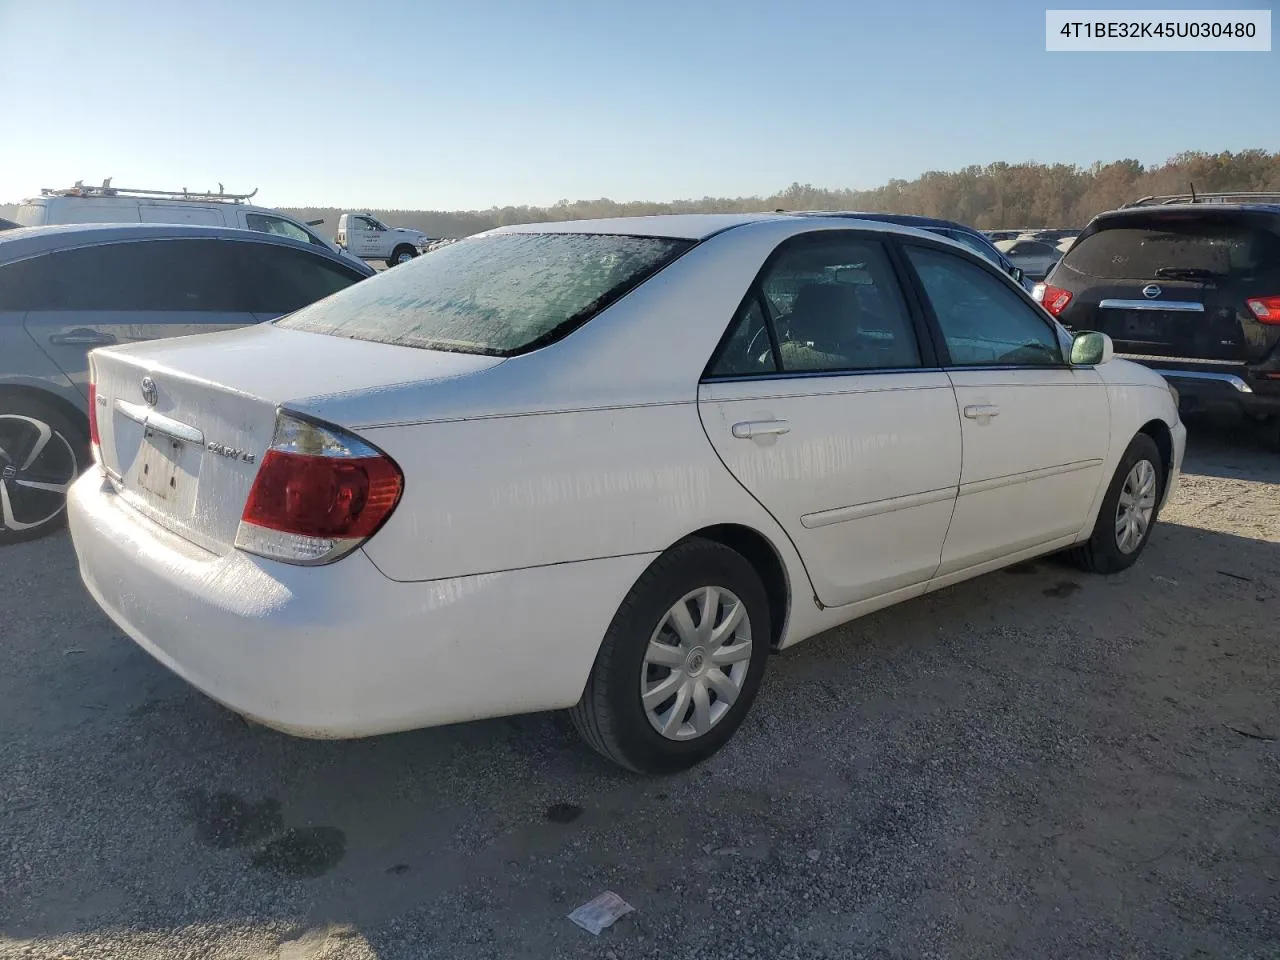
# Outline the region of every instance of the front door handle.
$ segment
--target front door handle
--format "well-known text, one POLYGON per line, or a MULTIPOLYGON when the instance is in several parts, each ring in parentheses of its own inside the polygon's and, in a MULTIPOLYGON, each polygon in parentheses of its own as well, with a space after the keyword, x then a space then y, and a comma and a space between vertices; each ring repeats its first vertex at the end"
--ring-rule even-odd
POLYGON ((731 433, 735 438, 744 439, 781 435, 789 432, 790 428, 788 421, 784 420, 766 420, 762 421, 746 421, 733 424, 731 428, 731 433))
POLYGON ((989 422, 991 418, 997 416, 1000 411, 999 406, 988 404, 981 404, 977 405, 968 405, 964 407, 963 412, 966 418, 978 421, 979 424, 985 424, 989 422))
POLYGON ((52 334, 47 338, 51 344, 59 345, 101 346, 114 344, 118 342, 114 335, 85 328, 86 329, 77 329, 59 334, 52 334))

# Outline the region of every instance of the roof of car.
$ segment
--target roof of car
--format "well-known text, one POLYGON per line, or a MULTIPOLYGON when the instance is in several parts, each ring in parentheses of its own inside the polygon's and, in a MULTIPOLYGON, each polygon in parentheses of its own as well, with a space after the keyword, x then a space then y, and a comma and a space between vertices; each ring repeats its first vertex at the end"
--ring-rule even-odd
POLYGON ((834 212, 818 211, 796 211, 798 216, 854 218, 878 222, 884 222, 924 229, 937 228, 944 228, 957 230, 989 239, 980 231, 965 224, 944 219, 918 215, 868 211, 838 211, 834 212))
POLYGON ((1140 217, 1149 214, 1161 214, 1170 212, 1182 215, 1189 214, 1208 214, 1224 212, 1259 213, 1274 215, 1280 213, 1280 203, 1251 202, 1241 203, 1229 203, 1210 201, 1197 202, 1149 204, 1134 204, 1099 214, 1095 219, 1128 216, 1140 217))
POLYGON ((886 230, 886 225, 918 229, 944 226, 975 233, 970 227, 931 218, 889 214, 866 214, 851 212, 796 211, 779 213, 709 214, 674 214, 634 217, 527 223, 496 228, 488 233, 593 233, 644 236, 679 239, 702 240, 736 227, 754 223, 794 219, 799 217, 819 219, 861 220, 867 228, 886 230))
POLYGON ((337 262, 346 262, 328 249, 279 235, 225 227, 183 224, 133 223, 91 223, 26 227, 0 232, 0 261, 7 261, 60 249, 117 241, 172 238, 239 239, 274 244, 307 250, 337 262))

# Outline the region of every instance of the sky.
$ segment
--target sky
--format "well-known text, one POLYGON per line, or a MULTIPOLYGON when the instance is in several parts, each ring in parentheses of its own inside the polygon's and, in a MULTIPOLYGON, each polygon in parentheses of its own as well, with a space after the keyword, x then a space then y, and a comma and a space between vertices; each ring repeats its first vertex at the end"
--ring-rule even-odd
MULTIPOLYGON (((794 182, 863 189, 924 173, 1004 160, 1087 164, 1124 158, 1156 163, 1184 150, 1280 149, 1280 42, 1268 53, 1046 53, 1044 4, 1026 0, 643 0, 415 0, 409 3, 360 3, 331 0, 0 0, 0 201, 12 201, 79 180, 139 188, 257 190, 263 205, 423 209, 473 209, 574 199, 654 200, 771 194, 794 182)), ((1276 0, 1161 0, 1163 8, 1274 8, 1276 0)), ((1092 9, 1136 6, 1091 0, 1092 9)))

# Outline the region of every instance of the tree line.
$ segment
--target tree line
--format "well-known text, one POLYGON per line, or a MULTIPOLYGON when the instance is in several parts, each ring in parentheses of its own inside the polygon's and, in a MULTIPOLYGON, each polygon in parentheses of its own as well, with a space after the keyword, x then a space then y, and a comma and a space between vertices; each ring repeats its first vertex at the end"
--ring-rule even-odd
MULTIPOLYGON (((873 190, 825 189, 798 182, 768 197, 705 198, 665 202, 596 200, 561 201, 549 207, 521 205, 466 211, 369 210, 389 225, 416 228, 436 237, 461 237, 502 225, 588 218, 686 213, 732 213, 782 210, 861 210, 919 214, 958 221, 983 229, 1027 227, 1083 227, 1094 215, 1148 195, 1222 191, 1280 191, 1280 152, 1253 149, 1232 153, 1185 152, 1151 167, 1131 158, 1085 168, 1064 164, 998 162, 952 172, 930 171, 913 180, 895 179, 873 190)), ((321 230, 336 231, 339 209, 308 207, 288 210, 300 218, 326 220, 321 230)))
MULTIPOLYGON (((895 179, 873 190, 825 189, 798 182, 768 197, 714 198, 664 202, 596 200, 561 201, 549 207, 507 206, 473 211, 369 210, 389 225, 416 228, 434 237, 461 237, 506 224, 591 218, 682 213, 735 213, 768 210, 860 210, 918 214, 960 221, 983 229, 1018 227, 1081 227, 1094 215, 1147 195, 1199 191, 1280 191, 1280 152, 1253 149, 1232 153, 1185 152, 1150 167, 1130 158, 1088 167, 1060 164, 998 162, 952 172, 930 171, 913 180, 895 179)), ((333 236, 341 210, 330 207, 281 208, 303 220, 325 220, 320 232, 333 236)))

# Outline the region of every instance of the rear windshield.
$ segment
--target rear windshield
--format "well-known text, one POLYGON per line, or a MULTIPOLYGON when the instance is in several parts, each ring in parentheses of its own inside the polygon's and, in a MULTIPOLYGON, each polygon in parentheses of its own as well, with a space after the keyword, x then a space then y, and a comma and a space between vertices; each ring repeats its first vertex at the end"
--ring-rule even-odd
POLYGON ((500 234, 459 241, 396 267, 277 321, 281 327, 414 347, 506 357, 545 345, 568 334, 694 245, 688 240, 600 234, 500 234))
POLYGON ((1163 219, 1140 225, 1119 225, 1101 230, 1078 241, 1062 260, 1069 267, 1088 276, 1110 279, 1155 279, 1164 276, 1174 278, 1182 271, 1213 277, 1244 279, 1260 273, 1273 271, 1280 262, 1280 235, 1244 222, 1208 221, 1197 217, 1184 220, 1163 219))

